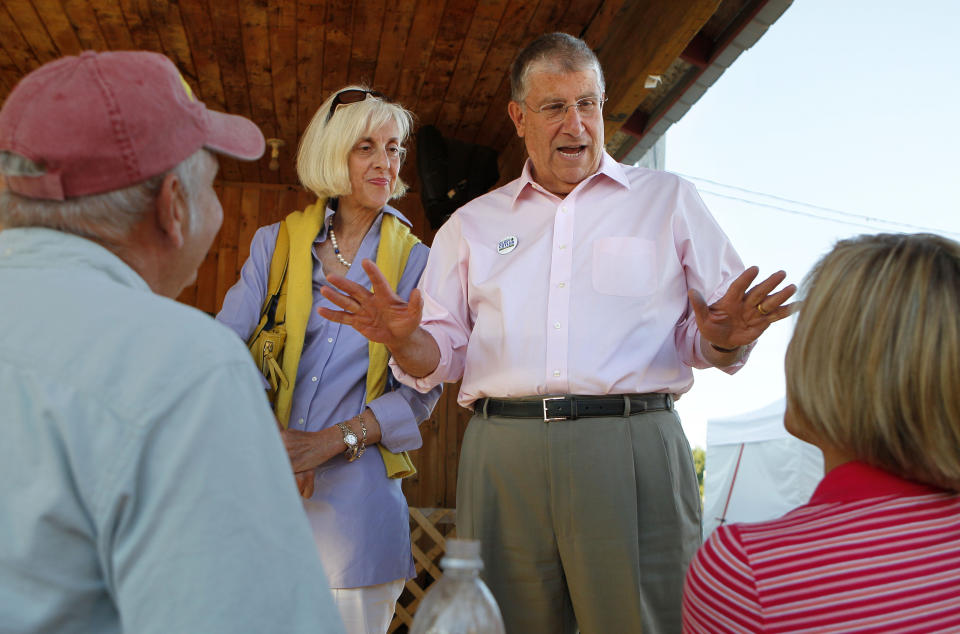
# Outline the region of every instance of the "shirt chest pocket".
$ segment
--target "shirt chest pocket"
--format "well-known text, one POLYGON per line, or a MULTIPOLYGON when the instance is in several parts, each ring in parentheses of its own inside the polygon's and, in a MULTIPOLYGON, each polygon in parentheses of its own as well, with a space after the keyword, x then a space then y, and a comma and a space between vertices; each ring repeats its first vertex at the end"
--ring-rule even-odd
POLYGON ((597 239, 593 242, 592 267, 592 281, 594 289, 599 293, 627 297, 641 297, 650 295, 656 292, 659 277, 656 259, 656 246, 653 241, 634 237, 606 237, 597 239))

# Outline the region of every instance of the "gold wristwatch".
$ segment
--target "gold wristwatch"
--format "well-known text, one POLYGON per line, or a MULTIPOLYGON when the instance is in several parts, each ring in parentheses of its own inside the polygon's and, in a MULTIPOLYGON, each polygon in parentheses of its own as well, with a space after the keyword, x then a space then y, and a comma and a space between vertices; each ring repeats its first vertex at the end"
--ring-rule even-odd
POLYGON ((343 436, 343 440, 347 448, 345 452, 348 462, 352 462, 361 456, 364 452, 366 448, 365 439, 366 441, 366 428, 361 416, 358 416, 351 420, 356 420, 360 423, 362 436, 360 439, 345 422, 336 423, 343 436))

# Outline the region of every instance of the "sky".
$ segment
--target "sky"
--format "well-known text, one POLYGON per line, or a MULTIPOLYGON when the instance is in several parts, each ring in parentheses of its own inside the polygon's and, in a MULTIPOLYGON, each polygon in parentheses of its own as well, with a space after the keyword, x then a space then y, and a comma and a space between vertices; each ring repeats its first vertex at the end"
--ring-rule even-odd
MULTIPOLYGON (((960 55, 955 29, 960 20, 960 3, 956 0, 796 0, 751 49, 744 52, 666 136, 666 168, 691 180, 747 265, 759 265, 763 278, 781 268, 788 273, 787 283, 800 283, 811 266, 839 239, 867 233, 928 231, 960 240, 960 176, 954 159, 960 143, 960 72, 955 64, 960 55)), ((695 385, 676 405, 691 445, 706 447, 707 421, 757 410, 784 395, 783 357, 794 322, 789 318, 769 327, 743 369, 732 377, 714 369, 695 372, 695 385)))

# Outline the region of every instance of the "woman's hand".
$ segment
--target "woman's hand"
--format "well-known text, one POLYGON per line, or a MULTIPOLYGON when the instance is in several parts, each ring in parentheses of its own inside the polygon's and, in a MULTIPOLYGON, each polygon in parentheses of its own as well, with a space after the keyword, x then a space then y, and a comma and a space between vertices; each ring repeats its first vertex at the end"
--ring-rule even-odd
POLYGON ((294 472, 298 473, 312 470, 322 464, 341 451, 342 444, 342 436, 336 427, 316 432, 311 432, 289 429, 281 430, 281 437, 283 441, 294 472))
POLYGON ((314 494, 314 486, 315 470, 311 469, 306 471, 298 472, 294 474, 298 490, 302 498, 309 499, 314 494))
MULTIPOLYGON (((314 490, 314 479, 315 469, 332 458, 345 452, 346 446, 343 440, 343 434, 336 425, 317 432, 286 429, 279 430, 290 460, 300 495, 305 498, 312 497, 314 490)), ((371 409, 365 408, 361 415, 366 429, 366 444, 368 448, 381 440, 381 429, 379 422, 371 409)), ((343 422, 360 438, 363 434, 356 417, 343 422)))

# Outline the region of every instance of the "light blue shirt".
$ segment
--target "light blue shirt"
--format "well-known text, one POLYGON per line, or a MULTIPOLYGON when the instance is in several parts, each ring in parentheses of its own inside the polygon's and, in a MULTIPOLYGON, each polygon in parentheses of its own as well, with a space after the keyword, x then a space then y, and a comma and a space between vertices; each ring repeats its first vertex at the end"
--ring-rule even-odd
MULTIPOLYGON (((351 588, 380 584, 415 575, 410 542, 408 507, 398 479, 388 479, 380 452, 371 446, 357 461, 349 462, 340 455, 317 468, 314 495, 304 503, 320 555, 333 588, 351 588)), ((316 313, 316 306, 339 309, 321 295, 319 289, 327 283, 323 265, 313 251, 313 305, 307 327, 292 400, 290 428, 313 432, 322 430, 360 414, 367 405, 375 415, 382 430, 381 443, 392 452, 417 449, 423 444, 417 425, 429 416, 441 392, 441 385, 424 394, 398 383, 389 372, 385 393, 365 405, 367 368, 369 364, 368 341, 351 327, 327 320, 316 313)), ((242 267, 240 280, 228 291, 218 318, 246 341, 259 321, 267 289, 268 274, 280 223, 258 229, 252 241, 249 258, 242 267)), ((335 270, 354 282, 370 289, 370 281, 359 263, 363 258, 376 259, 383 214, 379 215, 362 241, 351 267, 335 270)), ((406 299, 418 282, 430 251, 424 244, 418 244, 411 250, 396 292, 406 299)), ((326 219, 314 244, 327 240, 327 223, 334 212, 328 207, 326 219)), ((383 213, 390 213, 409 224, 394 208, 386 206, 383 213)))
POLYGON ((274 421, 249 354, 232 333, 197 310, 153 294, 143 279, 119 258, 92 241, 52 230, 31 228, 0 231, 0 539, 0 632, 310 632, 342 632, 274 421))

